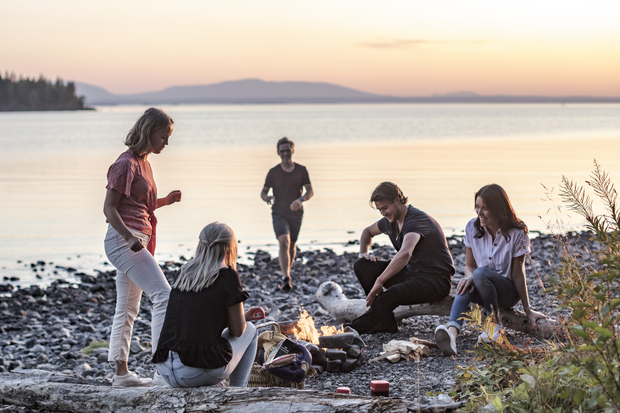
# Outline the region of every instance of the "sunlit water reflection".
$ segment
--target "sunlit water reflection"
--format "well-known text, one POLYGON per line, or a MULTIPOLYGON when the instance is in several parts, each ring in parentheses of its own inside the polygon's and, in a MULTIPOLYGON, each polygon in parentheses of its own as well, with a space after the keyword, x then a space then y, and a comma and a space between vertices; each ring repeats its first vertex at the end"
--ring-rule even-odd
MULTIPOLYGON (((517 213, 533 230, 546 231, 546 223, 557 218, 546 213, 554 204, 543 200, 546 192, 541 183, 555 194, 563 174, 582 183, 590 173, 595 157, 620 186, 620 105, 314 105, 212 106, 164 106, 177 122, 169 145, 162 154, 149 157, 161 195, 178 188, 184 192, 182 203, 158 210, 158 259, 163 261, 192 256, 198 233, 205 224, 217 220, 228 223, 236 232, 242 253, 260 248, 276 253, 269 207, 258 198, 267 170, 279 162, 274 143, 283 135, 296 141, 295 161, 307 165, 316 195, 307 203, 299 244, 302 249, 323 248, 356 250, 356 246, 344 247, 348 240, 357 239, 361 230, 381 216, 368 205, 368 195, 378 183, 387 179, 400 185, 412 204, 434 216, 448 234, 461 234, 466 223, 473 215, 473 193, 484 184, 495 182, 507 189, 517 213)), ((0 194, 0 277, 18 276, 22 285, 67 276, 58 266, 70 266, 91 274, 93 268, 106 269, 102 242, 106 228, 102 210, 107 168, 124 149, 122 138, 145 107, 125 106, 100 108, 98 112, 0 113, 0 194), (29 263, 39 260, 55 263, 33 271, 29 263)), ((578 228, 582 220, 559 215, 568 228, 578 228)), ((387 244, 386 236, 375 239, 387 244)))

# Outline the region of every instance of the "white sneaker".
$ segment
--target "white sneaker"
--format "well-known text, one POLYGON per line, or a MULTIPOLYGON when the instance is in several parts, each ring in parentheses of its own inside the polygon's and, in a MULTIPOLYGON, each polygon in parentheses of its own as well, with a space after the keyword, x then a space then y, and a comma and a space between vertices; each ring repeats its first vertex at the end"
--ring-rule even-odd
POLYGON ((157 369, 152 380, 152 385, 155 386, 169 386, 169 385, 162 376, 157 369))
POLYGON ((489 343, 496 342, 499 340, 501 332, 504 330, 502 324, 498 325, 492 322, 485 327, 481 333, 478 338, 478 343, 482 342, 489 343))
POLYGON ((453 356, 457 354, 456 344, 455 337, 450 334, 447 327, 443 325, 439 325, 435 331, 435 341, 437 345, 438 345, 444 356, 453 356))
POLYGON ((128 372, 126 375, 122 376, 115 375, 113 381, 113 386, 126 387, 147 387, 152 385, 152 380, 149 378, 139 378, 136 374, 132 372, 128 372))

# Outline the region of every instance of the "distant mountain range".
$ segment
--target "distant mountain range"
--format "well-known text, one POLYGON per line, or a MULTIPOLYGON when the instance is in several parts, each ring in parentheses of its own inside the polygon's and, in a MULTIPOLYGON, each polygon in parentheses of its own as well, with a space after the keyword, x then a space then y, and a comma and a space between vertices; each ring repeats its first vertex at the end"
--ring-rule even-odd
POLYGON ((560 97, 505 95, 480 95, 474 92, 464 91, 433 95, 426 97, 402 97, 372 94, 329 83, 303 82, 273 82, 256 79, 244 79, 207 85, 175 86, 158 91, 135 94, 114 94, 100 87, 84 83, 75 82, 77 96, 85 96, 85 103, 89 105, 144 104, 197 104, 201 103, 220 104, 264 104, 287 103, 620 103, 620 98, 580 96, 564 96, 560 97))

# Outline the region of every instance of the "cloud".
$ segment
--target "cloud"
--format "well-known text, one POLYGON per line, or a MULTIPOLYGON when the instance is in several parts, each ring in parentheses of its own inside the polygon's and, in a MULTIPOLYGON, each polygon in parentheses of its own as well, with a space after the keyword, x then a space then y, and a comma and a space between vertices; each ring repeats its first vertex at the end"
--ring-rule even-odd
POLYGON ((487 40, 459 41, 443 41, 420 39, 390 39, 386 40, 380 40, 368 42, 363 42, 358 44, 359 46, 368 48, 388 50, 407 50, 416 49, 421 46, 432 45, 468 44, 474 45, 486 43, 489 41, 487 40))

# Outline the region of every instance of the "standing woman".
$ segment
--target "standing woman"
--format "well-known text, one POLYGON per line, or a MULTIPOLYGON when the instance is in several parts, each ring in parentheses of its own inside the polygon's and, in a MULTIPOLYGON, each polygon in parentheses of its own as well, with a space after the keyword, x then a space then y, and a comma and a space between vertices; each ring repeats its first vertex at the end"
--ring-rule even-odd
POLYGON ((438 326, 435 331, 435 340, 445 356, 457 355, 455 339, 462 325, 461 318, 468 309, 470 302, 483 305, 487 313, 492 316, 493 326, 489 330, 491 337, 485 331, 480 335, 479 340, 489 341, 498 339, 502 327, 498 310, 510 308, 521 301, 530 322, 536 327, 536 321, 547 317, 531 309, 529 302, 525 272, 525 256, 531 252, 527 226, 524 222, 517 218, 507 195, 501 186, 492 183, 481 188, 475 195, 475 209, 478 216, 467 223, 465 239, 466 253, 465 277, 459 282, 447 327, 442 325, 438 326))
POLYGON ((253 307, 244 313, 243 303, 249 296, 243 289, 236 269, 237 251, 237 240, 231 228, 224 223, 212 222, 201 231, 195 257, 181 268, 172 289, 164 323, 157 349, 153 358, 164 382, 174 387, 194 387, 214 385, 229 377, 231 386, 246 387, 257 348, 257 330, 249 321, 265 318, 265 313, 261 307, 253 307))
POLYGON ((157 220, 154 214, 155 209, 181 201, 181 191, 171 191, 165 198, 157 198, 157 190, 150 165, 147 158, 150 153, 159 154, 165 147, 173 130, 173 120, 159 108, 149 108, 137 121, 125 139, 125 145, 129 147, 109 168, 107 176, 108 181, 104 209, 104 213, 109 224, 105 240, 105 249, 108 259, 117 269, 116 281, 117 293, 116 311, 114 316, 110 339, 108 360, 115 363, 116 372, 112 385, 129 387, 138 386, 151 386, 151 378, 140 378, 128 370, 127 363, 134 320, 138 313, 142 292, 146 292, 152 303, 151 338, 154 352, 164 319, 170 287, 154 256, 157 220))

